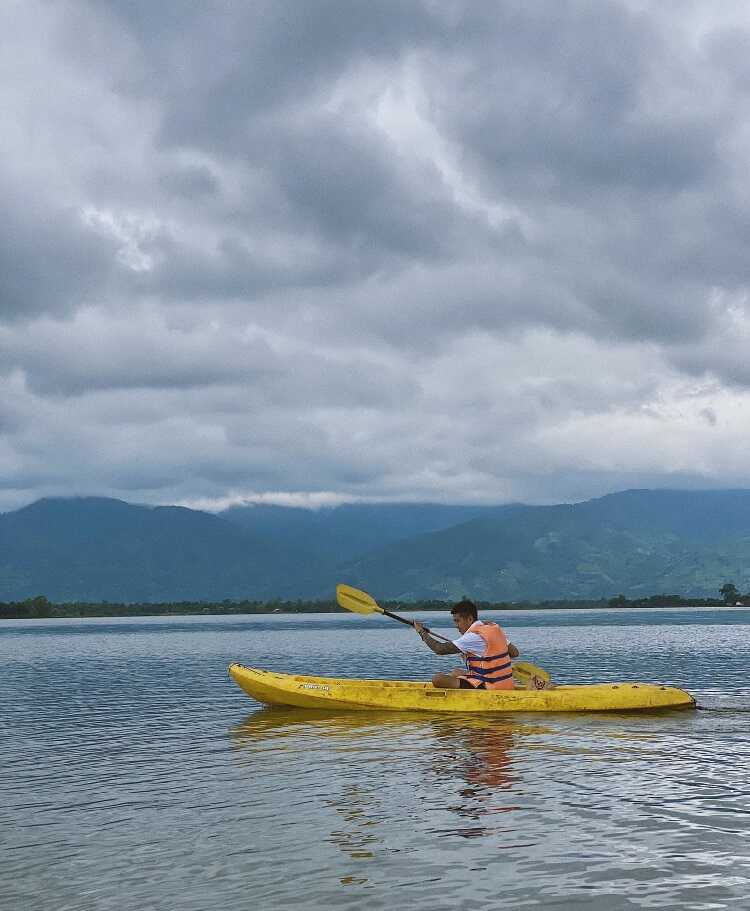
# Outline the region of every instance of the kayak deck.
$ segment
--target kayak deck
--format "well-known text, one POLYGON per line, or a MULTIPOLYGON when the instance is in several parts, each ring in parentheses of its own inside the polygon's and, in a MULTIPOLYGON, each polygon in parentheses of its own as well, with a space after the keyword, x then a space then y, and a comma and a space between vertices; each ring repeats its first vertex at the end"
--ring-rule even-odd
POLYGON ((484 713, 518 711, 562 712, 625 711, 667 708, 695 708, 695 699, 686 691, 666 685, 632 682, 556 686, 546 690, 443 690, 425 682, 320 677, 307 675, 293 675, 246 667, 236 663, 229 666, 229 675, 245 693, 262 703, 312 708, 359 710, 377 709, 400 710, 423 710, 443 712, 479 712, 484 713))

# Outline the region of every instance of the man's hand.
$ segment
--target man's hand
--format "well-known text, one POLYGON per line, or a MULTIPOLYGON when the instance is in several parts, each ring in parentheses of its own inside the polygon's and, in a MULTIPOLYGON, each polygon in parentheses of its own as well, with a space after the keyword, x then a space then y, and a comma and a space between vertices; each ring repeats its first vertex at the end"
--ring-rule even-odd
POLYGON ((458 653, 459 649, 450 641, 442 642, 438 641, 431 636, 428 628, 418 621, 413 621, 415 630, 422 640, 435 654, 442 655, 458 653))

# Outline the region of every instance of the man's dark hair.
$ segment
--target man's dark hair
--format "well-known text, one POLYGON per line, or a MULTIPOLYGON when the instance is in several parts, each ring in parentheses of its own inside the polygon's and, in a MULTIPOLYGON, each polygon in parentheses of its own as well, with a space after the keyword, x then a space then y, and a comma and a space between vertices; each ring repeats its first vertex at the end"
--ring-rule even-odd
POLYGON ((458 615, 471 618, 475 622, 478 615, 476 605, 471 600, 464 598, 453 606, 451 609, 451 615, 458 615))

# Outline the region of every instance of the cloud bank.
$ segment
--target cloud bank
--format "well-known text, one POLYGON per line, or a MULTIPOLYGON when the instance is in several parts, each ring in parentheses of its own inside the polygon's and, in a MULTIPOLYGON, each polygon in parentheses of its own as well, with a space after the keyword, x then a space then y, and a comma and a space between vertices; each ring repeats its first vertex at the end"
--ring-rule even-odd
POLYGON ((750 427, 750 176, 750 13, 736 4, 564 0, 554 3, 326 0, 207 4, 9 0, 0 14, 6 77, 0 83, 3 143, 0 178, 5 214, 0 228, 0 509, 12 509, 45 495, 98 494, 145 502, 216 506, 253 499, 310 505, 356 499, 479 502, 576 500, 631 486, 730 487, 750 485, 744 442, 750 427))

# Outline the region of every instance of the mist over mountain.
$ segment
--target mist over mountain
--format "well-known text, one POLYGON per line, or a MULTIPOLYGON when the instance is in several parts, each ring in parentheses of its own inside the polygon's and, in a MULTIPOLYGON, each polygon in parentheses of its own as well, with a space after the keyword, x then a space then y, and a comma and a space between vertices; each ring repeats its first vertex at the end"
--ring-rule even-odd
POLYGON ((437 504, 353 504, 316 510, 262 505, 232 508, 218 515, 177 507, 147 507, 104 498, 43 499, 19 510, 0 515, 0 601, 20 600, 42 594, 55 601, 156 601, 247 599, 331 598, 339 580, 367 589, 378 597, 407 600, 469 596, 486 601, 562 598, 634 597, 662 593, 715 596, 721 583, 732 580, 742 592, 750 588, 750 490, 708 491, 631 490, 576 504, 549 506, 449 506, 437 504))

